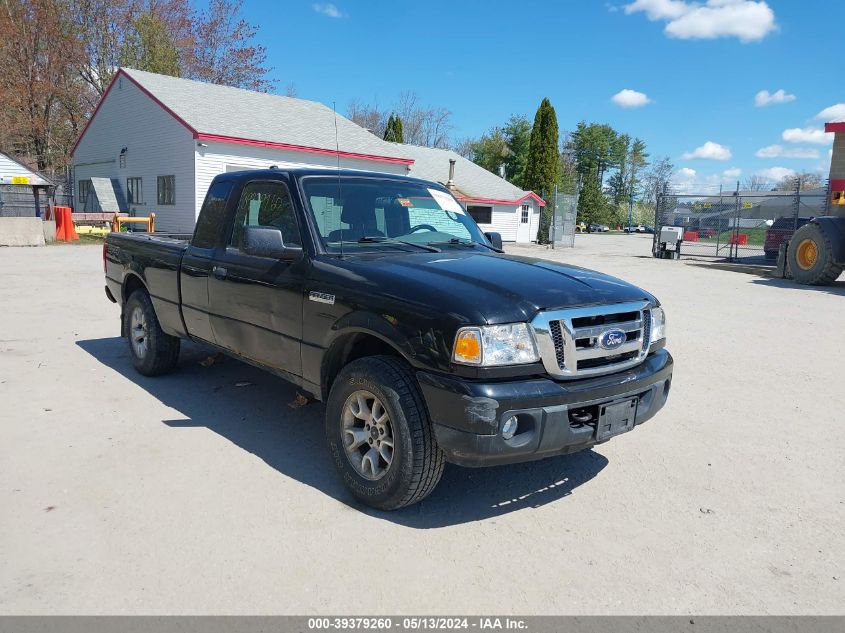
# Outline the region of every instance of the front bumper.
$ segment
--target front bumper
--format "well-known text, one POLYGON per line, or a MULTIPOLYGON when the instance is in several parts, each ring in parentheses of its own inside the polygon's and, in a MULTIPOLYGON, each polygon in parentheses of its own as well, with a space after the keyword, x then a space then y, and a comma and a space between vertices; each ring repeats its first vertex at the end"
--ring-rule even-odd
POLYGON ((428 408, 438 443, 450 462, 465 466, 484 466, 529 461, 582 450, 606 440, 597 439, 597 424, 583 424, 570 420, 570 412, 597 411, 601 405, 637 398, 635 425, 639 425, 652 417, 664 406, 670 390, 674 359, 665 349, 660 349, 647 357, 640 365, 625 371, 599 377, 570 381, 556 381, 546 378, 533 378, 504 382, 478 382, 421 371, 417 374, 428 408), (517 435, 505 440, 501 433, 502 422, 515 415, 519 421, 517 435))

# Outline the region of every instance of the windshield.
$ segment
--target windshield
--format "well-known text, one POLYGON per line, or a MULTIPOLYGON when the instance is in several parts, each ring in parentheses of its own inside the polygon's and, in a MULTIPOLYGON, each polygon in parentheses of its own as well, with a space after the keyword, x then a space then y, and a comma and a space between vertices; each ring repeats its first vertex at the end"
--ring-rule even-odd
POLYGON ((441 190, 414 183, 366 178, 308 177, 303 180, 303 188, 323 243, 328 252, 335 252, 355 250, 390 249, 410 250, 416 248, 430 250, 433 245, 455 244, 467 246, 488 244, 480 229, 452 195, 441 190))

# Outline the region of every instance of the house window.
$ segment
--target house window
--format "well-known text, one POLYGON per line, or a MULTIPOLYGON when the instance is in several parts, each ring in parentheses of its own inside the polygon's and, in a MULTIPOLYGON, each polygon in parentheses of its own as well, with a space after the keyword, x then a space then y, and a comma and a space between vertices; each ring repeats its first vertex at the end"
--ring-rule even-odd
POLYGON ((92 183, 90 179, 87 179, 78 181, 78 187, 79 203, 82 205, 86 204, 90 191, 92 183))
POLYGON ((492 224, 492 207, 486 206, 467 206, 467 211, 477 224, 492 224))
POLYGON ((529 223, 530 206, 528 205, 521 205, 521 223, 529 223))
POLYGON ((142 178, 138 177, 134 177, 132 178, 127 178, 127 196, 129 204, 143 204, 142 178))
POLYGON ((172 175, 168 176, 157 176, 157 201, 158 205, 175 205, 175 176, 172 175))

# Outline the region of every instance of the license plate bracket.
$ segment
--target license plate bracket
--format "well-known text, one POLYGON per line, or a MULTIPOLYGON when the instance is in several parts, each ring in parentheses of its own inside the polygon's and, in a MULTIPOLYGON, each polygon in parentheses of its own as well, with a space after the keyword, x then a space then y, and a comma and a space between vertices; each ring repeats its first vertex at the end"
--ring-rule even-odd
POLYGON ((599 417, 597 425, 596 436, 597 441, 602 441, 631 430, 635 424, 636 414, 638 403, 638 398, 630 398, 625 400, 601 405, 599 407, 599 417))

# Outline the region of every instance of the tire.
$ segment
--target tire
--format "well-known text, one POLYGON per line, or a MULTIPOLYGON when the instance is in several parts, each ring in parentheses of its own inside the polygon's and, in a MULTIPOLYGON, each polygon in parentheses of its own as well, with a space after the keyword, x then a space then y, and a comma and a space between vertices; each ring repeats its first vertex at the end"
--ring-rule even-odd
POLYGON ((131 294, 124 309, 124 329, 133 365, 138 372, 146 376, 156 376, 172 372, 177 365, 180 347, 180 339, 166 334, 161 328, 150 298, 146 290, 138 289, 131 294))
POLYGON ((445 465, 445 456, 437 445, 425 405, 415 377, 406 363, 399 359, 387 356, 376 356, 358 359, 344 367, 332 385, 326 407, 325 431, 332 459, 344 483, 356 499, 369 506, 382 510, 394 510, 419 502, 433 491, 440 479, 445 465), (389 437, 391 449, 384 443, 376 447, 376 442, 389 437))
POLYGON ((799 228, 794 234, 790 240, 787 253, 787 261, 794 280, 801 284, 814 285, 827 285, 836 280, 844 268, 833 260, 833 246, 829 237, 818 224, 811 222, 799 228))

